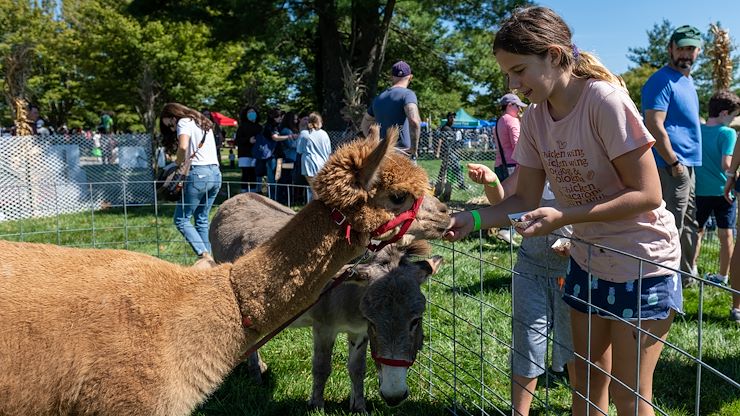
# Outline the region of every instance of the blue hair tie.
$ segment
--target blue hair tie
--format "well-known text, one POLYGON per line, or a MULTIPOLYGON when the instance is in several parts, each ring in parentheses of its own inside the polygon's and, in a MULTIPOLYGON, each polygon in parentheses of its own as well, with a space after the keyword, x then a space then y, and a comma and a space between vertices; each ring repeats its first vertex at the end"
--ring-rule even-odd
POLYGON ((580 55, 580 52, 578 48, 575 44, 570 45, 572 46, 573 51, 573 55, 576 60, 578 60, 580 55))

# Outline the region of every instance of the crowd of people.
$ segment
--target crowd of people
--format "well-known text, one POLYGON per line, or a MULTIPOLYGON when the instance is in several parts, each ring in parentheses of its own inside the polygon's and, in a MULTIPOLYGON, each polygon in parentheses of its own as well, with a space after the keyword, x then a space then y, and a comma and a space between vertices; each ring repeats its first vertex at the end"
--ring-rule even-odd
MULTIPOLYGON (((240 111, 239 124, 234 136, 237 153, 229 150, 230 165, 241 169, 241 192, 262 192, 263 181, 266 182, 268 196, 284 204, 303 204, 311 200, 311 190, 306 187, 323 166, 332 150, 328 134, 323 129, 322 116, 317 112, 301 115, 291 111, 284 112, 277 108, 269 108, 263 125, 257 107, 247 106, 240 111)), ((209 214, 222 183, 220 148, 223 141, 223 135, 209 110, 198 111, 178 103, 167 103, 160 114, 160 129, 163 139, 163 146, 169 154, 174 154, 175 163, 180 166, 188 159, 190 167, 183 187, 182 198, 177 201, 173 220, 177 228, 199 258, 211 259, 210 242, 208 238, 209 214)))

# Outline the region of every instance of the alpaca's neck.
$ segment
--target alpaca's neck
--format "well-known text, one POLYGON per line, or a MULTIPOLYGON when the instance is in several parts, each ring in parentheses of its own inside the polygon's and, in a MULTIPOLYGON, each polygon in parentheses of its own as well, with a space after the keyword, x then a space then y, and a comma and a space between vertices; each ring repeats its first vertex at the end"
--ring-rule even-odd
MULTIPOLYGON (((264 335, 289 319, 314 302, 329 279, 349 261, 363 253, 369 241, 369 234, 351 232, 351 246, 345 238, 345 225, 340 226, 330 219, 330 211, 321 201, 313 201, 303 209, 271 239, 243 256, 234 263, 231 276, 242 315, 251 319, 257 337, 264 335)), ((247 341, 254 342, 256 338, 247 341)))

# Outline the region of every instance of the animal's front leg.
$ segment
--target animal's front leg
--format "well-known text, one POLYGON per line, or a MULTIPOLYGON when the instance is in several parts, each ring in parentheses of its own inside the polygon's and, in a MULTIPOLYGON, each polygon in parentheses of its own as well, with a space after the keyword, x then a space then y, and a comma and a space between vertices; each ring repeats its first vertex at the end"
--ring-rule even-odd
POLYGON ((364 379, 366 371, 366 355, 368 339, 366 333, 356 334, 348 333, 348 347, 349 351, 348 360, 348 369, 350 378, 352 383, 352 387, 350 395, 350 411, 355 412, 366 413, 366 406, 364 394, 364 379))
POLYGON ((324 389, 331 372, 331 361, 333 348, 337 333, 334 329, 318 324, 314 324, 313 328, 313 350, 312 369, 313 381, 312 396, 309 402, 309 406, 316 408, 324 408, 324 389))

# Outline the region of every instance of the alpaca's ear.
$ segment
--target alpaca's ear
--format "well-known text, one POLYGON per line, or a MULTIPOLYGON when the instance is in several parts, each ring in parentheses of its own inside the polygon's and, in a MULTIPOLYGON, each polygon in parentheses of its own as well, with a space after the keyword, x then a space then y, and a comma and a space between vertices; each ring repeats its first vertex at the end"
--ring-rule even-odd
POLYGON ((376 179, 376 175, 381 164, 386 155, 393 149, 397 141, 398 133, 397 128, 388 129, 387 135, 385 140, 380 141, 379 132, 379 125, 376 124, 370 127, 368 138, 379 144, 376 147, 370 154, 358 173, 358 182, 367 192, 371 189, 376 179))

